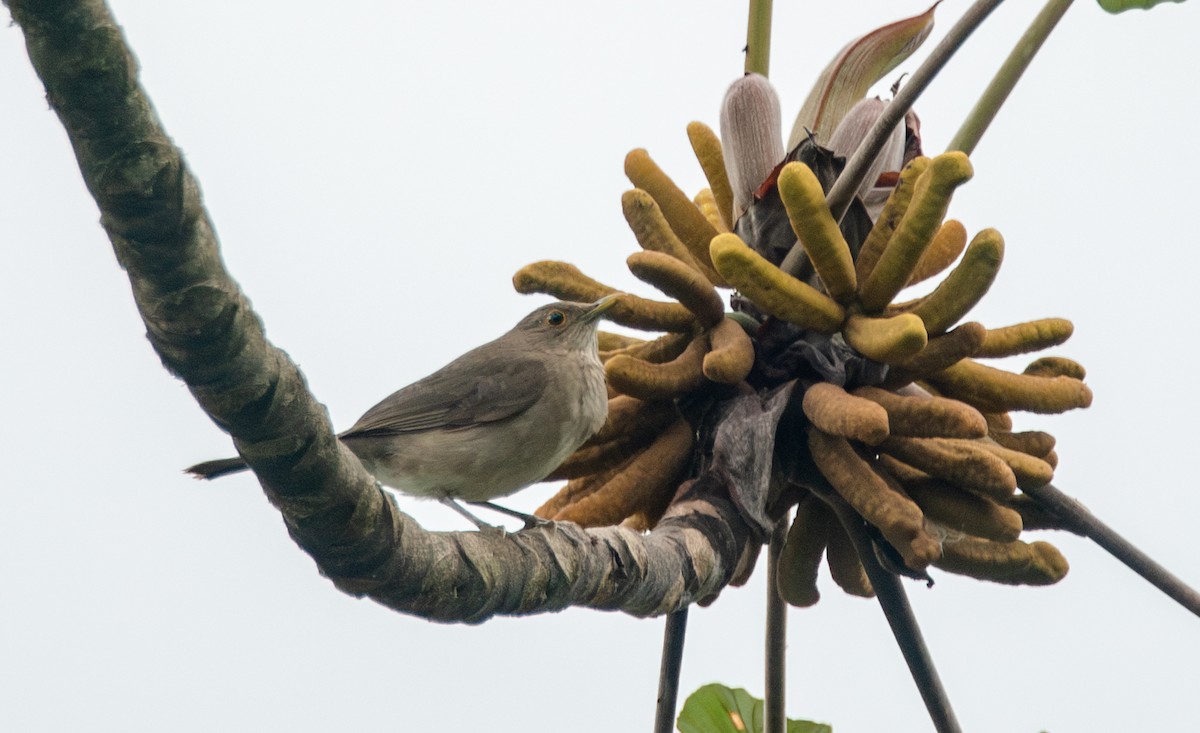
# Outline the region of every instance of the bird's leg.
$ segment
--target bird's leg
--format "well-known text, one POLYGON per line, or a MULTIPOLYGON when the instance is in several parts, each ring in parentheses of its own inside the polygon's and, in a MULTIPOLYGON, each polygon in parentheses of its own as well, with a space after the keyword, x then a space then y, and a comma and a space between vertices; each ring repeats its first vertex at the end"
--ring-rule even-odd
POLYGON ((449 497, 440 497, 439 502, 457 512, 474 524, 480 531, 496 531, 501 533, 505 533, 504 528, 484 522, 475 516, 455 500, 449 497))
POLYGON ((529 529, 539 527, 546 527, 554 525, 553 521, 507 508, 488 501, 480 502, 469 502, 471 505, 484 507, 500 513, 520 519, 524 522, 524 529, 529 529))

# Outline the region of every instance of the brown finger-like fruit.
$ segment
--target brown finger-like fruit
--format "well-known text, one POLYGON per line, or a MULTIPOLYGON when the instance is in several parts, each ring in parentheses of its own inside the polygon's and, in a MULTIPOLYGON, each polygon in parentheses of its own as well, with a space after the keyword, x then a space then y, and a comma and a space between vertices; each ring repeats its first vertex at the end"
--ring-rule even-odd
POLYGON ((724 319, 724 303, 710 282, 694 268, 669 255, 658 252, 643 251, 632 254, 627 259, 628 268, 637 278, 657 288, 665 294, 676 300, 694 314, 703 327, 710 328, 724 319))
MULTIPOLYGON (((513 281, 515 289, 522 293, 547 293, 563 300, 582 302, 591 302, 608 295, 619 293, 616 289, 600 283, 585 275, 576 267, 565 262, 551 261, 540 261, 525 266, 514 275, 513 281)), ((638 329, 668 331, 688 331, 695 327, 695 316, 679 303, 666 303, 653 301, 620 292, 618 300, 607 310, 606 317, 618 324, 638 329)))
POLYGON ((941 478, 951 483, 985 495, 1003 499, 1012 495, 1017 487, 1017 480, 1012 470, 1003 460, 970 441, 938 438, 905 438, 892 436, 880 446, 881 451, 887 453, 935 478, 941 478))
POLYGON ((703 357, 702 372, 705 377, 712 381, 724 384, 738 384, 746 378, 753 367, 755 356, 754 346, 750 338, 737 322, 729 318, 725 318, 710 331, 709 338, 712 349, 703 357))
POLYGON ((782 599, 793 606, 806 607, 814 605, 820 596, 816 583, 820 565, 827 543, 829 532, 836 519, 822 501, 814 496, 809 495, 801 500, 783 546, 780 551, 778 570, 776 576, 777 591, 782 599))
POLYGON ((933 437, 980 438, 987 435, 987 423, 979 411, 959 401, 938 397, 923 397, 903 395, 876 387, 862 387, 854 391, 854 395, 876 402, 887 411, 890 434, 908 437, 933 437))
POLYGON ((813 425, 828 434, 854 439, 872 445, 877 445, 888 437, 888 412, 876 402, 849 394, 840 386, 826 382, 817 382, 804 392, 802 406, 805 414, 813 425))
POLYGON ((583 498, 568 505, 554 516, 555 521, 571 521, 586 527, 612 525, 639 511, 647 511, 670 499, 678 482, 678 477, 691 458, 693 443, 693 431, 687 422, 680 419, 666 430, 647 448, 624 464, 621 469, 598 489, 583 498))
POLYGON ((606 377, 610 386, 620 393, 646 400, 667 400, 680 397, 701 387, 706 382, 702 369, 703 359, 708 349, 708 340, 703 333, 692 339, 687 348, 674 360, 661 364, 652 364, 637 358, 624 355, 614 356, 604 364, 606 377))
POLYGON ((1067 575, 1070 566, 1062 555, 1051 543, 1040 541, 1028 544, 1020 541, 1001 543, 983 539, 964 536, 952 541, 945 541, 943 558, 933 564, 944 570, 980 579, 1009 584, 1036 585, 1049 585, 1057 582, 1067 575))
POLYGON ((885 539, 898 551, 909 568, 919 570, 927 566, 940 555, 938 542, 925 531, 923 516, 915 503, 895 490, 859 455, 845 438, 830 435, 811 427, 808 432, 808 441, 811 454, 818 468, 842 497, 866 520, 877 527, 885 539))

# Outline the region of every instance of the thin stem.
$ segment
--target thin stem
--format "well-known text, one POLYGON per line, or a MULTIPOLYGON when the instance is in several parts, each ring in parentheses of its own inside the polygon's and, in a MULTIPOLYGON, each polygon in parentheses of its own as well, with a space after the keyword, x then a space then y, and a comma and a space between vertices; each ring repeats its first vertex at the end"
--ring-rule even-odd
POLYGON ((667 615, 664 633, 664 638, 655 721, 653 729, 654 733, 669 733, 673 732, 677 705, 679 683, 688 614, 688 606, 667 615))
MULTIPOLYGON (((841 221, 871 164, 879 154, 892 130, 900 122, 916 100, 954 54, 1003 0, 976 0, 918 68, 883 111, 873 127, 852 156, 829 192, 826 201, 835 219, 841 221)), ((781 265, 781 270, 798 277, 806 259, 802 246, 796 243, 781 265)))
POLYGON ((845 500, 831 489, 818 495, 830 505, 851 538, 885 615, 938 733, 963 733, 941 682, 899 577, 880 565, 863 519, 845 500))
POLYGON ((747 74, 756 73, 765 77, 769 75, 770 43, 773 4, 773 0, 749 0, 749 14, 747 28, 747 39, 744 70, 747 74))
POLYGON ((1047 38, 1074 0, 1049 0, 1019 40, 957 132, 947 147, 948 151, 958 150, 970 155, 1004 103, 1047 38))
POLYGON ((785 699, 786 662, 785 658, 786 642, 786 604, 778 592, 777 580, 780 554, 786 537, 788 524, 786 514, 778 522, 771 536, 768 551, 765 653, 764 733, 784 733, 786 728, 785 699))
POLYGON ((1200 616, 1200 594, 1147 555, 1118 533, 1100 520, 1078 501, 1062 492, 1050 483, 1040 487, 1023 489, 1023 491, 1069 522, 1073 527, 1092 540, 1128 567, 1195 615, 1200 616))

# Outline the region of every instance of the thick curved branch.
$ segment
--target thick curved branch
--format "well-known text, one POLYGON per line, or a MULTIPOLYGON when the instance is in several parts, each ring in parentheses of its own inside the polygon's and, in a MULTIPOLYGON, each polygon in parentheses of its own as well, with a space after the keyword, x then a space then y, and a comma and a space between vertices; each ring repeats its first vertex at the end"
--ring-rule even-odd
POLYGON ((204 410, 229 434, 258 476, 271 502, 281 511, 290 534, 340 590, 435 620, 479 622, 495 614, 526 614, 580 605, 644 615, 664 614, 717 594, 729 580, 740 556, 753 542, 732 502, 696 481, 655 532, 644 536, 618 527, 587 531, 570 524, 520 533, 427 533, 397 507, 334 436, 325 410, 309 392, 296 365, 264 337, 261 323, 222 264, 214 231, 203 207, 198 185, 163 129, 138 81, 135 63, 105 4, 97 0, 4 0, 25 35, 30 58, 73 145, 85 182, 100 208, 103 225, 127 274, 150 341, 167 369, 184 380, 204 410))

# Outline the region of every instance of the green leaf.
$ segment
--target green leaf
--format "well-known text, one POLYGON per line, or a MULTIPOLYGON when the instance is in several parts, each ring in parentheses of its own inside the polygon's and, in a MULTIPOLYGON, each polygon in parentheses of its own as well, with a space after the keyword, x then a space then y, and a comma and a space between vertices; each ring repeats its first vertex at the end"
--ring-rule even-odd
POLYGON ((823 71, 798 114, 786 147, 787 151, 793 150, 806 135, 806 128, 816 134, 819 141, 826 140, 851 107, 865 96, 870 87, 911 55, 929 35, 934 26, 934 12, 939 0, 924 13, 883 26, 851 42, 843 48, 823 71))
MULTIPOLYGON (((764 703, 740 688, 732 689, 718 683, 711 683, 698 689, 687 698, 677 720, 677 728, 683 733, 763 733, 764 703)), ((830 726, 808 721, 788 720, 787 733, 833 733, 830 726)))
POLYGON ((1098 0, 1099 5, 1108 12, 1114 14, 1126 11, 1132 9, 1142 9, 1147 10, 1156 5, 1166 2, 1171 2, 1180 3, 1185 0, 1098 0))

